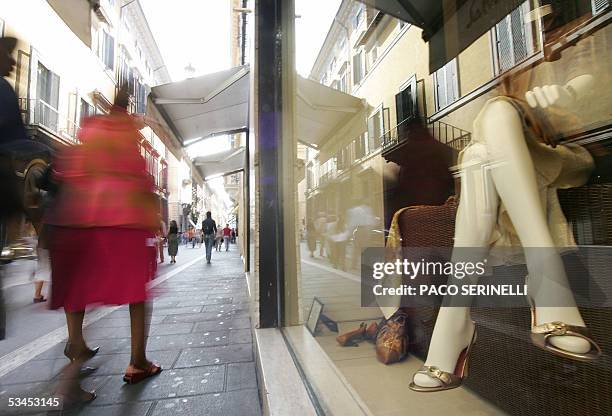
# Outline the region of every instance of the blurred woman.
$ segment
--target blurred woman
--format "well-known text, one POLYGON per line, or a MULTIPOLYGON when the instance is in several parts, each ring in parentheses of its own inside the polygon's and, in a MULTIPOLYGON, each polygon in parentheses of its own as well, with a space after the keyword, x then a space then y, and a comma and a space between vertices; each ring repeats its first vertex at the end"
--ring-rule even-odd
POLYGON ((223 243, 224 237, 223 233, 223 229, 219 227, 217 230, 215 237, 215 245, 216 251, 221 251, 221 248, 223 243))
POLYGON ((155 232, 159 225, 157 208, 153 185, 138 147, 138 126, 134 118, 127 113, 129 94, 122 88, 119 92, 110 114, 84 119, 79 137, 82 144, 64 149, 59 155, 54 171, 61 186, 53 208, 47 215, 47 222, 52 228, 49 243, 52 273, 51 308, 64 308, 68 327, 68 340, 64 353, 74 364, 67 382, 62 384, 60 394, 64 394, 66 402, 86 402, 95 399, 95 393, 82 390, 76 381, 81 363, 95 355, 98 350, 88 348, 83 337, 82 326, 86 306, 93 304, 129 304, 131 327, 131 357, 123 379, 128 383, 135 383, 161 372, 161 367, 149 361, 145 354, 147 327, 145 320, 146 283, 152 278, 155 232))
POLYGON ((175 220, 171 221, 167 237, 168 241, 168 253, 171 258, 170 263, 176 263, 176 256, 178 252, 179 241, 179 237, 178 226, 175 220))

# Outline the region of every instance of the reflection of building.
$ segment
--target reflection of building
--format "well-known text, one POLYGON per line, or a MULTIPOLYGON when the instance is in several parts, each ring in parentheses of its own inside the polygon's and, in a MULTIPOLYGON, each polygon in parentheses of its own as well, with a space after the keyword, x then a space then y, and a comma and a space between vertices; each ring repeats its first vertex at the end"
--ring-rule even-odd
MULTIPOLYGON (((498 2, 487 7, 488 16, 473 16, 465 10, 481 2, 387 2, 367 1, 343 1, 312 70, 311 79, 367 100, 367 129, 339 131, 315 150, 308 149, 306 181, 307 216, 321 212, 331 217, 345 214, 348 200, 353 194, 366 201, 371 198, 386 227, 399 208, 417 205, 441 205, 447 195, 455 193, 464 204, 469 198, 454 188, 450 175, 456 174, 457 183, 464 178, 455 166, 457 154, 472 138, 473 123, 489 98, 510 94, 522 100, 527 90, 551 84, 563 86, 577 75, 592 75, 597 87, 585 97, 575 93, 576 106, 565 112, 560 104, 535 117, 540 124, 552 119, 560 141, 580 144, 595 154, 597 171, 584 187, 559 190, 562 207, 579 244, 612 245, 610 213, 610 163, 612 102, 609 87, 612 61, 610 51, 612 13, 607 2, 570 1, 548 2, 498 2), (376 173, 368 188, 361 187, 360 171, 370 168, 376 173), (392 12, 414 23, 404 23, 390 16, 392 12), (461 21, 466 16, 483 19, 477 22, 461 21), (472 31, 464 31, 466 24, 475 24, 472 31), (379 6, 381 12, 363 3, 379 6), (366 189, 366 196, 360 195, 358 189, 366 189)), ((545 368, 549 374, 562 374, 569 361, 543 354, 526 340, 507 335, 508 328, 523 327, 528 316, 522 310, 495 310, 478 313, 481 349, 487 352, 466 382, 472 393, 459 388, 455 393, 465 413, 548 414, 539 404, 556 396, 556 413, 569 415, 578 413, 610 414, 609 385, 595 392, 592 381, 608 378, 606 371, 576 366, 571 388, 560 383, 533 379, 532 367, 545 368), (487 369, 494 363, 503 363, 500 373, 492 374, 487 369), (523 366, 515 367, 511 357, 522 356, 523 366), (576 386, 584 393, 584 399, 576 399, 576 386)), ((287 328, 290 342, 319 400, 330 413, 351 413, 336 405, 339 387, 330 395, 326 389, 332 377, 320 377, 312 364, 318 346, 362 400, 353 413, 360 415, 366 405, 376 414, 408 413, 418 405, 430 410, 431 396, 391 388, 404 382, 394 378, 395 371, 376 366, 374 353, 355 360, 351 351, 340 351, 326 329, 313 341, 294 327, 287 328), (367 380, 379 377, 387 381, 379 389, 367 380)), ((359 303, 359 296, 340 298, 337 293, 360 292, 345 273, 335 273, 327 268, 327 258, 302 256, 301 306, 308 310, 313 295, 324 300, 330 318, 345 324, 367 320, 367 313, 377 314, 376 308, 349 307, 359 303)), ((412 376, 426 356, 436 312, 410 309, 411 357, 399 365, 407 369, 401 380, 412 376)), ((439 235, 452 236, 455 227, 438 232, 446 215, 416 208, 422 230, 398 223, 402 243, 439 242, 439 235)), ((592 331, 601 334, 598 343, 610 343, 606 329, 610 316, 608 309, 582 311, 592 331)), ((449 414, 456 410, 455 400, 440 397, 432 414, 449 414)), ((590 268, 591 278, 606 280, 607 273, 597 266, 590 268)), ((537 175, 541 175, 543 160, 535 160, 537 175)), ((481 169, 494 169, 494 163, 481 169)), ((500 131, 508 127, 500 123, 500 131)), ((517 277, 524 277, 522 268, 517 277)))

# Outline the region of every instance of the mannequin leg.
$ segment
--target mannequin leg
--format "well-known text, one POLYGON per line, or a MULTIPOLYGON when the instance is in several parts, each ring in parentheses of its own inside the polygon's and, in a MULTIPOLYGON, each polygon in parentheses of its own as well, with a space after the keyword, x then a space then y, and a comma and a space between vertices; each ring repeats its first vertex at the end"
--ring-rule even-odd
MULTIPOLYGON (((504 161, 491 171, 497 191, 505 205, 525 251, 527 265, 529 273, 529 296, 535 301, 538 324, 554 321, 560 321, 573 325, 584 326, 584 322, 575 304, 574 296, 570 289, 563 263, 554 245, 538 193, 535 170, 524 139, 521 121, 515 109, 509 102, 497 101, 488 106, 482 129, 493 159, 504 161), (537 251, 528 249, 537 246, 537 251)), ((565 350, 580 353, 587 353, 591 346, 587 341, 577 337, 564 336, 549 338, 552 345, 565 350)))
MULTIPOLYGON (((461 196, 456 218, 455 239, 455 247, 486 247, 496 221, 498 204, 498 197, 490 177, 487 177, 486 162, 487 154, 485 145, 475 144, 466 149, 463 156, 463 166, 461 174, 461 196)), ((436 366, 444 371, 453 373, 460 353, 471 341, 474 329, 470 316, 470 307, 454 306, 452 297, 446 297, 444 301, 445 306, 440 308, 432 336, 425 365, 436 366)), ((415 384, 424 387, 435 387, 440 385, 439 381, 422 374, 415 374, 413 380, 415 384)), ((465 254, 454 252, 452 261, 463 261, 456 256, 465 254)), ((476 279, 465 278, 463 283, 474 284, 476 279)), ((462 260, 478 261, 478 259, 471 258, 462 260)))
MULTIPOLYGON (((538 251, 526 249, 525 253, 529 276, 529 294, 537 305, 548 305, 537 307, 537 324, 554 321, 559 321, 580 326, 584 325, 568 283, 563 264, 553 242, 539 197, 534 167, 525 141, 520 117, 512 105, 503 101, 497 101, 487 107, 483 125, 483 132, 487 146, 480 146, 480 155, 476 144, 465 151, 463 162, 461 196, 456 222, 455 247, 486 247, 497 216, 498 199, 502 199, 524 248, 537 247, 538 251)), ((473 332, 468 307, 442 307, 439 312, 425 364, 434 365, 446 372, 453 372, 460 353, 470 341, 473 332)), ((589 352, 590 344, 577 336, 550 337, 551 344, 565 350, 580 353, 589 352)), ((415 384, 425 387, 439 386, 439 381, 417 373, 414 377, 415 384)), ((449 301, 452 306, 452 299, 444 299, 449 301)), ((466 281, 470 285, 476 282, 466 281)))

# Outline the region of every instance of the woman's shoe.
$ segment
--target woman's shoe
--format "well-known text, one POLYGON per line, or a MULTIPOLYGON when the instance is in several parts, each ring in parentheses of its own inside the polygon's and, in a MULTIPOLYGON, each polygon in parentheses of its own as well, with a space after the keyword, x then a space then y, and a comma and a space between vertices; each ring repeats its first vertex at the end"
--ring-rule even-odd
POLYGON ((96 395, 95 391, 90 391, 84 390, 80 387, 76 390, 66 394, 62 393, 57 393, 62 399, 62 405, 64 409, 68 409, 73 407, 89 403, 96 399, 97 395, 96 395))
POLYGON ((528 297, 531 311, 531 326, 530 337, 533 344, 537 347, 552 353, 558 356, 584 362, 589 362, 599 358, 602 352, 599 346, 592 338, 591 332, 588 328, 581 326, 570 325, 560 321, 554 321, 537 325, 535 304, 532 299, 528 297), (591 345, 591 349, 586 353, 578 353, 569 351, 556 347, 549 342, 549 338, 557 336, 572 336, 584 339, 591 345))
POLYGON ((33 298, 33 303, 42 303, 47 301, 47 299, 43 296, 41 294, 41 296, 37 298, 33 298))
POLYGON ((450 373, 442 370, 435 366, 422 366, 421 369, 415 374, 423 374, 428 376, 433 379, 438 380, 441 384, 438 386, 428 387, 416 385, 413 380, 409 385, 410 389, 417 392, 434 392, 453 389, 460 386, 463 380, 468 374, 468 364, 472 348, 476 341, 476 329, 474 326, 474 332, 471 340, 468 346, 461 351, 458 358, 454 372, 450 373))
POLYGON ((159 374, 162 370, 161 366, 151 363, 150 362, 146 369, 139 368, 131 364, 128 368, 123 378, 124 382, 131 384, 135 384, 145 379, 159 374))
POLYGON ((67 343, 64 349, 64 355, 71 361, 81 360, 84 361, 88 360, 94 357, 99 351, 100 347, 96 347, 92 349, 86 348, 82 350, 78 351, 73 349, 70 343, 67 343))

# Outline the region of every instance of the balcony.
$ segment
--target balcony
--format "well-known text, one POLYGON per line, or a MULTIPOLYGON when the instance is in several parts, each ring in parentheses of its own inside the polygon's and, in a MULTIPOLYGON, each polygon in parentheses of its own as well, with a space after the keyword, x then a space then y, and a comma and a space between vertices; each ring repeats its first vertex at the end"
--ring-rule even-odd
MULTIPOLYGON (((407 119, 382 135, 381 140, 383 148, 382 152, 383 156, 400 147, 416 135, 423 134, 421 126, 423 126, 423 119, 417 117, 407 119)), ((470 132, 440 121, 436 121, 426 124, 427 131, 435 140, 457 151, 461 151, 471 140, 471 134, 470 132)))
POLYGON ((71 144, 78 144, 79 142, 77 138, 79 127, 77 124, 66 117, 61 116, 57 110, 41 99, 35 99, 19 98, 19 104, 20 110, 23 116, 25 125, 42 127, 56 137, 71 144))

